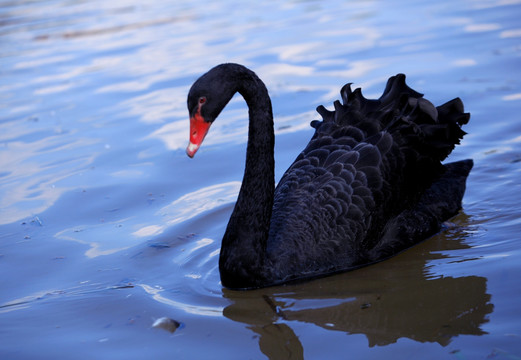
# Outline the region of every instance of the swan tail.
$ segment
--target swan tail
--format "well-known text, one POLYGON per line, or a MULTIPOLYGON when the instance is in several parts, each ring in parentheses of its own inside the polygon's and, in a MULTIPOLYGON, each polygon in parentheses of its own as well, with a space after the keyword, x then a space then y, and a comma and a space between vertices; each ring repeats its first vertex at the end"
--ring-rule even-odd
POLYGON ((389 257, 433 235, 439 231, 442 222, 458 214, 462 205, 462 200, 466 186, 466 180, 473 166, 473 161, 468 159, 444 165, 444 172, 425 192, 414 207, 406 209, 398 215, 388 221, 378 242, 368 254, 371 261, 389 257))

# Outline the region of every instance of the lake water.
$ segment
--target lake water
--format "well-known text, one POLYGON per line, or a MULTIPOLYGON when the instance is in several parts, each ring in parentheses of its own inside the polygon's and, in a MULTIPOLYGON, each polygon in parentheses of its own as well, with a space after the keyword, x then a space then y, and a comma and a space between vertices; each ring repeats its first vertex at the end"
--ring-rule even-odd
POLYGON ((53 1, 0 1, 0 358, 5 359, 344 359, 521 359, 521 187, 519 182, 521 167, 521 0, 406 1, 290 1, 238 2, 57 0, 53 1), (330 108, 343 84, 351 81, 369 97, 379 97, 389 76, 404 72, 409 85, 437 104, 460 96, 472 116, 465 139, 448 160, 473 158, 476 164, 469 178, 463 208, 451 228, 388 261, 355 271, 300 284, 243 292, 226 290, 219 284, 218 255, 222 236, 242 179, 247 131, 247 109, 241 97, 235 97, 219 118, 194 160, 187 157, 184 150, 188 140, 187 90, 198 76, 221 62, 239 62, 253 69, 267 84, 274 107, 276 134, 276 174, 277 180, 314 133, 308 122, 319 117, 314 110, 320 103, 330 108), (173 333, 152 325, 165 316, 182 324, 173 333))

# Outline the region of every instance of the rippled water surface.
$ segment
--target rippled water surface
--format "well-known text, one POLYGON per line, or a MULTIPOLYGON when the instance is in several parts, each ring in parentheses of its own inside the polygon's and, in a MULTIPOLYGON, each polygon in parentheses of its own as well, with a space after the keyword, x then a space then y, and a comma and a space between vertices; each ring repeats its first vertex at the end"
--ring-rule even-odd
POLYGON ((521 359, 520 205, 521 133, 521 0, 406 1, 266 1, 262 2, 124 1, 21 1, 0 1, 0 358, 5 359, 67 358, 84 359, 263 359, 413 358, 436 359, 521 359), (276 134, 276 173, 277 179, 310 139, 316 105, 331 106, 343 84, 351 81, 369 97, 378 97, 390 75, 406 72, 408 83, 438 105, 459 95, 472 115, 465 139, 448 160, 475 159, 461 213, 452 220, 455 226, 387 261, 360 270, 300 284, 243 292, 230 291, 221 287, 217 264, 221 239, 242 179, 247 131, 247 107, 237 96, 221 115, 195 159, 187 159, 184 150, 189 136, 185 94, 196 77, 220 62, 239 62, 253 69, 266 82, 274 107, 276 134), (164 316, 181 323, 173 333, 152 325, 164 316))

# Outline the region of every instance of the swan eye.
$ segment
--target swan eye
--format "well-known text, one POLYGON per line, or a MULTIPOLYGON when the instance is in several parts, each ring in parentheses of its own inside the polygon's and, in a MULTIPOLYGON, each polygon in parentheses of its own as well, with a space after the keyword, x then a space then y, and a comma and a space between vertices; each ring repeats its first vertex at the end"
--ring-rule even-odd
POLYGON ((206 97, 200 97, 199 100, 199 105, 201 105, 205 104, 207 100, 206 97))

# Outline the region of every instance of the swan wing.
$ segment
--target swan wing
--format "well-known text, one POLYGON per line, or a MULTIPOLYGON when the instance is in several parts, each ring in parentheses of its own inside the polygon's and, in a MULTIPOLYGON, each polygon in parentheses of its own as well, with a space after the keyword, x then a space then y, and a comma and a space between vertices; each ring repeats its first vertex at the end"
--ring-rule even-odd
MULTIPOLYGON (((386 255, 385 246, 389 249, 403 248, 405 241, 402 237, 393 235, 389 228, 402 215, 402 226, 406 221, 406 213, 414 210, 422 200, 426 204, 429 200, 422 196, 442 177, 446 169, 441 163, 465 134, 461 128, 469 119, 460 100, 456 99, 437 107, 406 85, 404 75, 397 75, 389 80, 383 95, 377 100, 364 99, 359 88, 352 92, 349 83, 341 91, 343 103, 336 101, 332 112, 320 106, 317 110, 324 120, 311 122, 316 131, 310 142, 283 176, 275 190, 274 203, 267 246, 268 259, 281 277, 316 275, 353 268, 378 260, 378 254, 386 255)), ((445 215, 430 213, 430 222, 437 228, 445 215)), ((422 228, 407 239, 407 247, 420 240, 416 238, 422 228)), ((461 202, 461 196, 454 196, 457 209, 461 202)), ((445 189, 451 191, 451 185, 445 189)))

